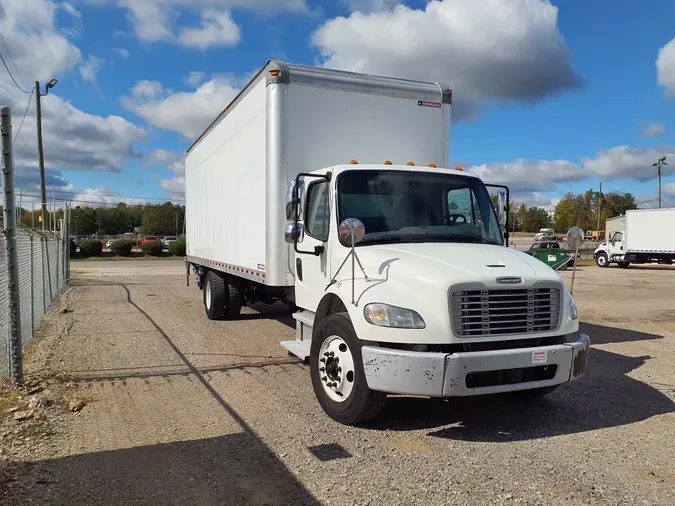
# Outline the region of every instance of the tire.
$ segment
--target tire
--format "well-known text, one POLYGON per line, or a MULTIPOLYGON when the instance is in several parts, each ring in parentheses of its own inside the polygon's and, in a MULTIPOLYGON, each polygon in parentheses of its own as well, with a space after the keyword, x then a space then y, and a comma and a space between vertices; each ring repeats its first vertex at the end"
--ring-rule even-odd
POLYGON ((624 268, 624 269, 629 267, 630 266, 630 262, 618 262, 617 264, 620 268, 624 268))
POLYGON ((515 395, 521 399, 525 400, 529 400, 538 398, 547 395, 551 393, 557 389, 559 385, 553 385, 555 386, 544 387, 514 392, 515 395))
POLYGON ((224 318, 225 314, 225 309, 227 302, 227 289, 225 281, 219 274, 213 271, 209 271, 206 276, 203 291, 203 299, 207 317, 211 320, 220 320, 224 318))
MULTIPOLYGON (((352 324, 346 313, 334 313, 321 320, 314 331, 310 353, 310 371, 313 388, 319 404, 327 415, 334 420, 345 425, 355 425, 375 418, 383 408, 387 394, 374 391, 368 388, 363 367, 361 351, 362 346, 369 343, 362 341, 357 337, 352 324), (331 365, 343 365, 350 371, 341 371, 341 367, 332 371, 340 381, 337 387, 328 387, 331 374, 327 369, 331 365), (323 361, 322 348, 332 347, 338 342, 337 348, 342 352, 323 361), (335 361, 337 357, 342 357, 342 362, 335 361), (344 396, 344 400, 334 400, 344 396)), ((336 384, 335 377, 332 384, 336 384)))
POLYGON ((229 296, 225 306, 225 316, 229 319, 234 319, 239 316, 244 302, 244 292, 239 282, 238 278, 231 276, 227 276, 225 280, 229 296))
POLYGON ((607 254, 603 252, 600 252, 596 257, 596 263, 598 267, 605 268, 609 266, 609 259, 607 254))

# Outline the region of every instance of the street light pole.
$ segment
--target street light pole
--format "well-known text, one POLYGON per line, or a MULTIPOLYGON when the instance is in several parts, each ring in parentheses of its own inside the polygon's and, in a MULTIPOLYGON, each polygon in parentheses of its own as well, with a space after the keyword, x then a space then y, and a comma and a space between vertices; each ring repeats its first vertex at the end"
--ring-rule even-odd
POLYGON ((53 88, 59 82, 55 79, 51 79, 46 86, 46 94, 41 94, 39 81, 35 81, 36 112, 37 126, 37 136, 38 158, 40 174, 41 194, 42 224, 42 229, 45 230, 47 211, 45 176, 43 149, 42 128, 41 97, 47 95, 50 88, 53 88))
POLYGON ((651 166, 657 167, 658 183, 658 208, 662 208, 662 166, 667 165, 665 156, 659 158, 657 162, 651 166))

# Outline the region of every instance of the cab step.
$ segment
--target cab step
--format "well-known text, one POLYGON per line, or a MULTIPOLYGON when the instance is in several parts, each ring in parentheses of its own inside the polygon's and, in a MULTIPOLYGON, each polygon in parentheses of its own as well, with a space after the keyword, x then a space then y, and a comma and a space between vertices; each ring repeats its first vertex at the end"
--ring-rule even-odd
POLYGON ((281 341, 281 346, 289 352, 306 362, 309 360, 313 322, 314 324, 315 313, 310 311, 300 311, 292 315, 296 322, 296 339, 293 341, 281 341))

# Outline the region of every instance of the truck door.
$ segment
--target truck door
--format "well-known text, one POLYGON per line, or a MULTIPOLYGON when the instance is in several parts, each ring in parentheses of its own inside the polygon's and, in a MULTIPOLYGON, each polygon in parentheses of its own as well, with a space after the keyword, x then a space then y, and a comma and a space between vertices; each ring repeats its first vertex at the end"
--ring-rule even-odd
POLYGON ((620 255, 624 254, 623 243, 623 232, 615 232, 611 237, 610 235, 610 240, 608 246, 610 260, 614 255, 620 255))
POLYGON ((330 276, 327 258, 329 254, 327 250, 330 224, 330 183, 324 179, 312 181, 308 178, 304 210, 304 237, 301 243, 297 244, 295 250, 295 271, 296 277, 295 284, 296 306, 315 312, 330 280, 330 276))

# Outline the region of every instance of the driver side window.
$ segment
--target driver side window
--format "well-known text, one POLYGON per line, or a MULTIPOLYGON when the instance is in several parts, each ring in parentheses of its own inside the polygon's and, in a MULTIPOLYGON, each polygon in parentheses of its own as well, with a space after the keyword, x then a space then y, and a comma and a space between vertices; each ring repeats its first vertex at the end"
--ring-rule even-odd
POLYGON ((306 205, 306 214, 305 229, 307 234, 314 238, 325 242, 328 238, 330 217, 328 197, 328 182, 318 182, 310 185, 307 192, 306 205))
POLYGON ((612 240, 612 242, 621 242, 623 237, 623 233, 621 232, 617 232, 613 235, 612 240))

